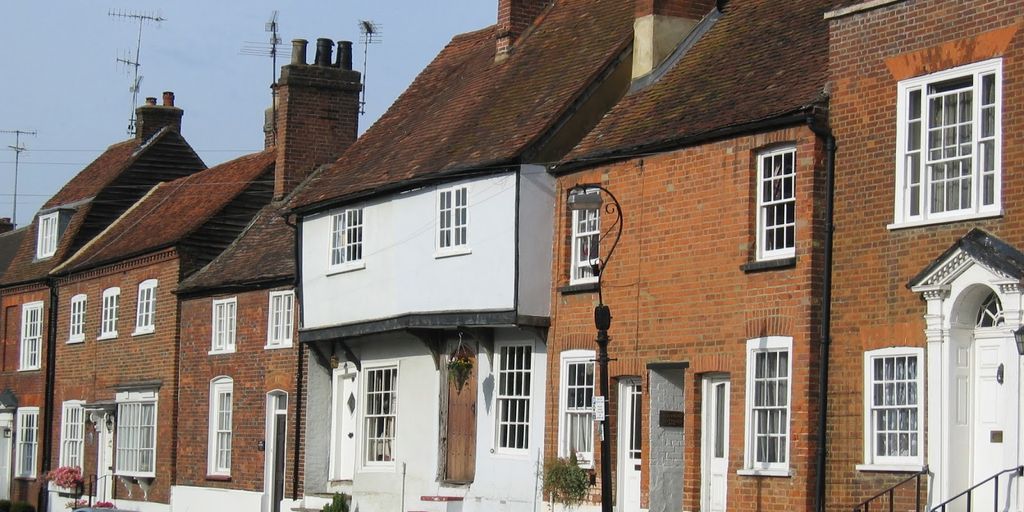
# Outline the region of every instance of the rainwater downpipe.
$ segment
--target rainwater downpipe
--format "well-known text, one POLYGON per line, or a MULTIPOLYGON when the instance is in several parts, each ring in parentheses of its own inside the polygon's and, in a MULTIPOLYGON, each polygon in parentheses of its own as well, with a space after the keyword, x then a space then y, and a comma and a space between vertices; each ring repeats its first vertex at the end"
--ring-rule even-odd
POLYGON ((816 460, 815 512, 825 512, 827 439, 826 441, 829 368, 829 357, 831 338, 831 317, 833 254, 835 157, 836 151, 836 141, 830 129, 819 125, 813 112, 807 116, 807 125, 814 134, 824 139, 826 156, 825 176, 825 224, 821 308, 820 359, 819 393, 818 430, 818 442, 816 460))
MULTIPOLYGON (((297 349, 297 354, 295 406, 295 419, 293 457, 292 492, 292 501, 298 500, 301 442, 303 430, 302 415, 303 399, 304 359, 305 355, 304 346, 300 340, 296 339, 297 349)), ((301 280, 301 252, 300 248, 302 231, 301 222, 292 223, 288 215, 283 216, 285 224, 292 228, 295 232, 293 244, 293 256, 295 264, 295 272, 293 284, 295 298, 300 314, 299 327, 301 328, 302 309, 301 280)))
MULTIPOLYGON (((57 284, 54 278, 49 278, 46 283, 49 291, 49 302, 47 312, 46 368, 44 390, 44 404, 43 417, 45 421, 46 428, 42 428, 42 451, 41 474, 46 474, 51 469, 52 443, 53 434, 51 426, 53 421, 56 351, 57 326, 59 298, 57 284)), ((38 500, 39 510, 45 511, 49 509, 49 493, 48 486, 44 482, 40 487, 38 500)))

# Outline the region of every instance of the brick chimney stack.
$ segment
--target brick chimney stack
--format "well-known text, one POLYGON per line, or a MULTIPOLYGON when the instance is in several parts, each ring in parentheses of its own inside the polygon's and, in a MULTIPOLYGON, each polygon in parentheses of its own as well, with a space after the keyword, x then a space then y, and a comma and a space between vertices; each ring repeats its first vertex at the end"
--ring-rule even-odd
POLYGON ((157 105, 157 99, 153 97, 146 98, 146 103, 136 109, 136 140, 145 141, 165 126, 169 126, 175 131, 180 133, 183 110, 174 105, 175 96, 173 92, 165 91, 162 98, 162 105, 157 105))
POLYGON ((0 219, 0 234, 8 232, 14 230, 14 225, 10 217, 4 217, 0 219))
POLYGON ((274 196, 276 200, 283 197, 320 165, 334 161, 356 139, 358 131, 359 99, 361 88, 361 73, 352 69, 352 42, 337 41, 337 60, 332 62, 333 41, 322 37, 317 41, 314 63, 306 64, 307 40, 297 39, 292 41, 292 56, 290 64, 283 66, 277 86, 277 120, 275 145, 277 149, 274 196))
POLYGON ((553 0, 498 0, 496 61, 503 61, 511 51, 512 47, 519 38, 541 13, 551 4, 553 0))
POLYGON ((677 46, 693 29, 702 18, 716 8, 716 0, 635 0, 633 65, 631 78, 636 79, 649 73, 674 51, 677 46))

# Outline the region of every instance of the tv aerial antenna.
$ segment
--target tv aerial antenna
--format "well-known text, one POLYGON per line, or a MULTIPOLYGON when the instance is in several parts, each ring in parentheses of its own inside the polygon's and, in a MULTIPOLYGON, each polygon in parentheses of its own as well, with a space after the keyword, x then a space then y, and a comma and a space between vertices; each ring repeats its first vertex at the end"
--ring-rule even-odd
POLYGON ((265 31, 270 34, 268 43, 246 41, 239 53, 246 55, 264 57, 270 56, 272 67, 272 79, 271 84, 272 100, 271 104, 272 114, 271 127, 274 140, 276 144, 277 127, 276 108, 277 107, 276 92, 276 87, 278 68, 277 63, 278 47, 282 42, 279 33, 279 11, 273 10, 269 19, 265 24, 265 31))
POLYGON ((20 154, 28 149, 20 142, 21 135, 30 135, 34 136, 38 133, 33 130, 0 130, 2 134, 15 134, 15 144, 7 146, 15 152, 14 182, 13 195, 12 222, 16 227, 17 223, 17 199, 18 177, 20 154))
POLYGON ((365 114, 366 92, 368 51, 369 45, 382 43, 382 25, 370 20, 361 20, 358 22, 361 35, 361 42, 363 46, 364 56, 362 74, 362 82, 360 105, 360 115, 365 114))
POLYGON ((126 66, 133 73, 132 83, 129 89, 132 95, 129 123, 127 131, 129 135, 134 135, 136 130, 135 109, 141 82, 143 78, 139 73, 141 65, 140 57, 143 28, 147 22, 160 23, 166 19, 157 14, 123 10, 108 11, 108 16, 138 23, 138 31, 136 48, 133 56, 128 52, 122 57, 118 57, 116 61, 126 66))

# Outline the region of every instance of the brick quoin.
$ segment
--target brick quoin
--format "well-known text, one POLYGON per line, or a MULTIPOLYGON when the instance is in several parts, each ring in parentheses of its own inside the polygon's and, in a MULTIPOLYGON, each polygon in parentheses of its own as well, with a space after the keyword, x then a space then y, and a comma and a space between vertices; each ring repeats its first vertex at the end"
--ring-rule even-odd
MULTIPOLYGON (((984 0, 963 2, 921 0, 914 2, 897 2, 830 21, 830 65, 832 76, 831 121, 837 141, 834 290, 828 424, 827 502, 829 510, 851 510, 856 504, 909 476, 905 473, 857 471, 855 465, 864 463, 864 422, 863 352, 891 346, 925 347, 925 302, 905 284, 975 226, 982 228, 1020 250, 1024 247, 1024 135, 1024 102, 1024 41, 1018 32, 1003 52, 1002 171, 1002 213, 1000 217, 889 231, 894 209, 898 78, 886 64, 887 59, 931 49, 907 77, 922 75, 990 58, 977 52, 978 35, 1021 25, 1022 1, 984 0)), ((919 449, 926 450, 927 431, 919 449)), ((905 502, 912 507, 912 492, 905 502)))
MULTIPOLYGON (((565 203, 567 191, 575 184, 598 183, 613 192, 621 204, 624 218, 623 236, 603 278, 604 301, 612 310, 610 354, 611 402, 606 408, 612 428, 612 453, 615 458, 618 417, 617 379, 628 376, 640 376, 643 389, 642 507, 649 507, 649 461, 652 455, 649 442, 650 394, 647 364, 653 362, 689 362, 684 384, 684 438, 679 439, 684 461, 683 510, 701 509, 701 378, 708 373, 727 373, 731 381, 729 437, 728 501, 729 510, 808 510, 813 508, 819 335, 821 248, 815 241, 823 231, 824 145, 805 125, 707 143, 702 145, 600 166, 559 177, 557 186, 554 272, 548 374, 546 457, 556 456, 558 444, 560 352, 573 349, 596 349, 593 310, 598 298, 596 293, 563 293, 557 289, 567 284, 571 254, 571 215, 565 203), (790 478, 736 475, 744 467, 746 340, 771 335, 793 337, 790 478), (784 144, 796 145, 796 265, 748 273, 739 268, 754 259, 757 152, 784 144)), ((613 214, 602 214, 602 232, 614 221, 613 214)), ((613 235, 602 241, 602 255, 606 257, 613 235)), ((593 487, 589 500, 599 502, 599 486, 593 487)), ((599 435, 595 433, 595 454, 599 455, 599 435)))
MULTIPOLYGON (((228 294, 192 296, 183 299, 181 309, 181 359, 182 369, 179 392, 179 460, 178 485, 264 492, 265 451, 259 450, 258 443, 266 439, 267 393, 281 390, 288 394, 288 415, 285 448, 285 497, 291 498, 294 492, 301 496, 301 473, 298 488, 293 488, 295 434, 301 426, 297 412, 296 376, 299 371, 297 334, 293 331, 293 345, 287 348, 267 349, 269 292, 290 289, 281 287, 228 294), (211 380, 221 376, 233 378, 232 459, 230 479, 207 476, 210 390, 211 380), (212 300, 236 297, 236 353, 208 355, 212 347, 212 300)), ((296 326, 299 312, 295 307, 292 326, 296 326)), ((300 451, 298 460, 304 460, 304 453, 300 451)))

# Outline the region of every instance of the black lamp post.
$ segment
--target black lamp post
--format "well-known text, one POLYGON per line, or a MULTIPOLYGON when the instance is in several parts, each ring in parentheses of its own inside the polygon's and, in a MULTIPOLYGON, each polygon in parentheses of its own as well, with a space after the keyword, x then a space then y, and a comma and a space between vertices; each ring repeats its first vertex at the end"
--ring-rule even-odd
POLYGON ((1018 354, 1024 356, 1024 325, 1013 332, 1015 342, 1018 354))
POLYGON ((615 222, 599 235, 599 242, 614 230, 615 237, 603 263, 599 259, 592 266, 594 273, 597 277, 598 303, 594 311, 595 326, 597 330, 596 342, 598 346, 597 360, 600 372, 600 393, 606 407, 605 417, 601 420, 601 496, 602 512, 612 512, 610 432, 607 409, 609 393, 608 356, 608 346, 610 339, 608 333, 612 319, 609 307, 604 304, 601 284, 604 271, 608 264, 621 237, 623 226, 623 217, 620 204, 612 193, 599 184, 574 185, 569 191, 568 201, 569 209, 573 211, 604 209, 605 212, 615 215, 615 222), (605 205, 600 193, 608 194, 611 202, 605 205))

